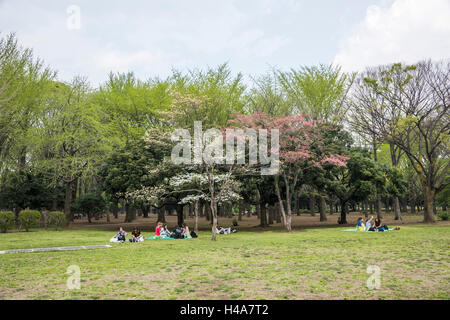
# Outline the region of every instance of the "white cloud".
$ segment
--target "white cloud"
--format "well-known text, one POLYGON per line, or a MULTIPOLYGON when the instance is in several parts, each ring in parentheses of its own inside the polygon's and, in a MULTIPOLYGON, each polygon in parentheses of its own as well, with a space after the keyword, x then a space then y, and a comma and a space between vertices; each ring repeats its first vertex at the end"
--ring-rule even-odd
POLYGON ((362 70, 366 67, 397 62, 413 63, 423 59, 431 58, 436 60, 450 58, 450 0, 396 0, 390 5, 370 6, 367 10, 365 18, 358 26, 354 33, 343 41, 333 63, 341 65, 345 70, 352 71, 362 70))

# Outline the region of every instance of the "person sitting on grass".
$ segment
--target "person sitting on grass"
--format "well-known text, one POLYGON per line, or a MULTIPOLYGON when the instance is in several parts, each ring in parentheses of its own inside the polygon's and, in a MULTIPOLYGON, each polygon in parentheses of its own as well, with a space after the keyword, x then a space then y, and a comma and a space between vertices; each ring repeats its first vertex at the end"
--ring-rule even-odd
POLYGON ((171 235, 170 231, 168 229, 167 224, 163 224, 162 229, 161 227, 160 235, 163 237, 170 237, 171 235))
POLYGON ((184 238, 182 234, 183 230, 182 229, 179 225, 177 225, 174 230, 172 234, 172 237, 175 239, 182 239, 184 238))
POLYGON ((126 240, 125 236, 128 234, 122 227, 120 227, 118 233, 117 231, 116 237, 119 242, 125 242, 126 240))
POLYGON ((359 217, 357 221, 356 227, 357 231, 363 231, 365 230, 364 223, 364 219, 361 217, 359 217))
POLYGON ((155 235, 156 237, 160 237, 161 235, 161 228, 162 224, 161 222, 157 222, 157 225, 155 229, 155 235))
POLYGON ((128 240, 131 242, 138 242, 142 241, 143 236, 142 236, 140 231, 139 228, 135 227, 132 232, 132 236, 131 239, 128 240))
POLYGON ((373 216, 368 220, 366 221, 365 226, 365 231, 375 231, 375 229, 372 225, 373 216))
POLYGON ((184 222, 182 225, 182 236, 185 238, 191 238, 191 234, 190 233, 189 228, 184 222))
POLYGON ((375 220, 375 224, 374 228, 379 231, 387 231, 389 230, 387 226, 388 225, 382 225, 381 219, 380 218, 376 218, 375 220))

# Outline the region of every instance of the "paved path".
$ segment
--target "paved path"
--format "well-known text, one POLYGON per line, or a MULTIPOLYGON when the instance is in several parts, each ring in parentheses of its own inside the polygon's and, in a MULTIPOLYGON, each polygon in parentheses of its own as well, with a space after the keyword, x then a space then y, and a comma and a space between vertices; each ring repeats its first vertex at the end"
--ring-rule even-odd
POLYGON ((17 249, 0 251, 0 254, 13 253, 27 253, 36 252, 57 251, 62 251, 75 250, 90 249, 109 248, 112 246, 110 245, 93 245, 89 246, 78 246, 64 247, 44 248, 21 249, 17 249))

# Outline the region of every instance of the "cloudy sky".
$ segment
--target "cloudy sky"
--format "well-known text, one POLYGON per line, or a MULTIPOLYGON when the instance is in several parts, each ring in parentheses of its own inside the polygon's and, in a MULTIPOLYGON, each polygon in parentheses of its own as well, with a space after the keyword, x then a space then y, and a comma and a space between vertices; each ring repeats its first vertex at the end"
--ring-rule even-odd
POLYGON ((228 62, 232 69, 250 75, 258 75, 274 67, 285 69, 292 67, 322 63, 333 63, 341 65, 346 70, 360 70, 367 66, 401 61, 410 63, 424 58, 441 59, 450 58, 450 0, 224 0, 115 0, 0 0, 0 30, 1 36, 14 31, 23 45, 34 48, 35 53, 58 72, 60 80, 69 80, 76 75, 86 75, 94 86, 105 80, 110 71, 120 72, 133 71, 142 79, 157 76, 164 78, 170 74, 172 68, 184 70, 197 67, 202 68, 228 62))

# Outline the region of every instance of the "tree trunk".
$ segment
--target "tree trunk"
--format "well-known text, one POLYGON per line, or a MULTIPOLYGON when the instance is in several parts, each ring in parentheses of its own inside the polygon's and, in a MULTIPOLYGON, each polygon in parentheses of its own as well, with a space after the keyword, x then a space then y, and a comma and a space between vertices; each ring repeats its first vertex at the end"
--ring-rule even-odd
POLYGON ((114 201, 116 202, 113 202, 113 207, 112 209, 114 218, 117 219, 118 219, 118 212, 119 210, 118 205, 118 201, 114 201))
POLYGON ((210 208, 212 217, 212 241, 216 241, 217 229, 218 222, 217 219, 217 206, 214 200, 212 200, 210 204, 210 208))
POLYGON ((366 199, 363 204, 363 213, 366 219, 368 216, 368 211, 369 203, 366 199))
POLYGON ((184 205, 180 204, 177 204, 176 208, 177 216, 177 223, 180 227, 184 222, 184 205))
POLYGON ((433 212, 434 206, 434 193, 429 186, 425 186, 424 191, 424 222, 427 223, 434 223, 435 221, 434 210, 433 212))
POLYGON ((110 215, 108 210, 106 213, 107 223, 110 223, 110 215))
POLYGON ((194 231, 197 232, 198 232, 198 226, 199 210, 199 201, 197 200, 194 205, 194 231))
POLYGON ((263 227, 267 227, 267 221, 268 207, 266 203, 266 205, 262 204, 262 207, 260 204, 260 226, 263 227))
POLYGON ((71 213, 70 204, 71 206, 71 197, 72 193, 71 186, 71 182, 66 182, 65 198, 64 209, 65 215, 68 223, 71 222, 73 222, 73 216, 71 213))
POLYGON ((58 200, 54 199, 52 201, 52 206, 51 211, 57 211, 57 201, 58 200))
POLYGON ((326 210, 326 202, 324 196, 320 196, 320 203, 319 201, 320 207, 320 221, 322 222, 327 221, 326 210))
POLYGON ((240 199, 238 207, 239 211, 238 216, 238 221, 242 221, 242 217, 244 214, 245 207, 243 201, 241 200, 240 199))
POLYGON ((211 209, 211 205, 209 204, 207 204, 205 208, 206 208, 206 219, 207 221, 211 221, 212 224, 211 209))
POLYGON ((347 224, 347 202, 342 202, 341 205, 341 209, 340 224, 347 224))
POLYGON ((377 194, 377 198, 375 204, 375 206, 376 210, 378 219, 381 219, 382 217, 382 207, 381 198, 379 194, 377 194))
POLYGON ((149 213, 150 209, 150 207, 146 206, 145 205, 142 209, 143 215, 144 218, 148 218, 149 213))
POLYGON ((400 206, 399 198, 397 196, 395 197, 394 198, 394 208, 395 220, 402 220, 400 206))
POLYGON ((309 207, 311 216, 315 216, 315 196, 312 194, 310 194, 309 201, 309 207))
POLYGON ((79 179, 77 178, 71 183, 71 187, 72 191, 71 189, 72 192, 71 203, 74 203, 76 199, 78 184, 79 179))
POLYGON ((125 206, 126 206, 125 212, 126 210, 125 218, 124 222, 127 223, 127 222, 131 222, 135 219, 136 215, 136 209, 132 207, 129 203, 126 202, 125 206))
POLYGON ((165 217, 165 207, 163 206, 159 208, 156 208, 157 212, 157 221, 160 222, 164 223, 166 222, 165 217))
POLYGON ((269 219, 268 224, 271 225, 274 223, 274 216, 275 212, 275 208, 273 205, 269 207, 269 212, 268 217, 269 219))
POLYGON ((281 223, 281 212, 280 205, 281 204, 277 203, 275 205, 275 219, 277 223, 281 223))

